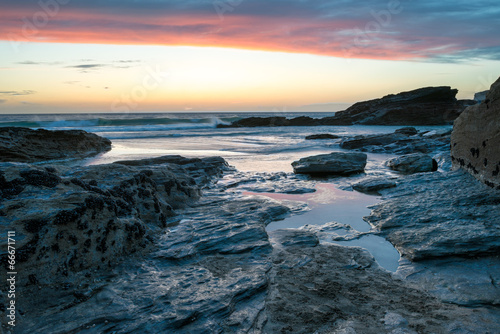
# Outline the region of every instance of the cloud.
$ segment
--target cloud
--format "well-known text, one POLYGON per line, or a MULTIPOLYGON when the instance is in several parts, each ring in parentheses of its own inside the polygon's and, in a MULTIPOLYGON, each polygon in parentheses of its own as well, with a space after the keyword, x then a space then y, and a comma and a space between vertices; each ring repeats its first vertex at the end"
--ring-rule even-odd
POLYGON ((18 96, 31 95, 36 93, 36 91, 30 90, 24 90, 22 91, 0 91, 0 95, 9 96, 18 96))
POLYGON ((351 58, 428 60, 443 61, 463 61, 473 57, 484 59, 500 59, 498 32, 500 28, 500 8, 496 0, 480 0, 472 2, 468 0, 417 1, 405 0, 327 0, 323 1, 301 0, 244 0, 240 2, 224 0, 156 0, 134 1, 73 0, 66 5, 61 5, 57 14, 46 13, 49 21, 44 26, 36 26, 31 18, 43 9, 35 2, 16 2, 0 0, 0 36, 7 36, 7 40, 43 40, 47 42, 168 45, 213 46, 305 53, 351 58), (21 18, 26 18, 33 26, 23 25, 21 18))
POLYGON ((7 100, 5 99, 0 99, 0 104, 7 102, 7 100))
POLYGON ((26 65, 47 65, 52 66, 64 64, 61 62, 43 62, 27 61, 23 61, 21 62, 17 62, 17 64, 26 65))

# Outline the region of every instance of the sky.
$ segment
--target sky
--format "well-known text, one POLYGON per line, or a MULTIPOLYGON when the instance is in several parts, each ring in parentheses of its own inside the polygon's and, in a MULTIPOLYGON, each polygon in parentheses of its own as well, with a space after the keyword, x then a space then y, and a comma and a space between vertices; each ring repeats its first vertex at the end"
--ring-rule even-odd
POLYGON ((458 98, 472 98, 475 92, 486 90, 500 75, 500 5, 497 1, 363 0, 359 1, 337 0, 315 1, 307 0, 38 0, 0 0, 0 113, 129 112, 196 111, 250 111, 339 110, 355 102, 427 86, 448 86, 459 89, 458 98))

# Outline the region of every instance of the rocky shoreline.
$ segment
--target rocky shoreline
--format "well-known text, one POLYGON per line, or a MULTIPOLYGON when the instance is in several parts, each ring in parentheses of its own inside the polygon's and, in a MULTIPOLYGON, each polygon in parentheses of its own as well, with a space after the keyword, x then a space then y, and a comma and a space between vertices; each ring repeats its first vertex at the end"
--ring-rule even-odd
MULTIPOLYGON (((391 153, 402 155, 386 162, 395 177, 363 175, 368 154, 356 152, 308 157, 294 164, 298 169, 312 167, 305 174, 321 172, 342 174, 334 179, 324 179, 357 191, 381 194, 382 200, 365 219, 373 227, 367 234, 383 236, 393 244, 402 256, 398 271, 392 274, 381 267, 369 252, 359 247, 347 247, 322 242, 321 228, 307 227, 268 232, 265 227, 272 222, 308 210, 302 203, 244 194, 248 192, 306 193, 314 191, 315 179, 305 175, 281 173, 245 173, 234 170, 220 157, 196 159, 171 156, 101 165, 71 168, 55 163, 41 165, 16 162, 0 162, 0 219, 3 235, 9 230, 16 230, 19 291, 16 332, 87 333, 358 333, 494 333, 500 332, 500 260, 498 256, 500 249, 500 194, 497 189, 477 181, 478 175, 492 173, 488 170, 451 170, 450 133, 425 133, 406 127, 392 134, 339 138, 320 136, 315 139, 338 140, 344 150, 391 153), (342 166, 337 164, 339 156, 344 160, 342 166)), ((440 88, 441 96, 422 92, 385 97, 385 101, 426 95, 426 104, 446 95, 452 104, 453 90, 440 88)), ((483 103, 495 111, 499 103, 487 98, 483 103)), ((1 311, 6 311, 6 295, 2 293, 1 311)), ((470 159, 482 154, 475 151, 467 153, 470 159)), ((495 96, 498 86, 493 86, 489 96, 495 96)), ((10 329, 2 318, 2 331, 10 329)))
POLYGON ((264 127, 287 126, 310 126, 333 125, 394 125, 407 126, 430 125, 451 125, 464 109, 475 104, 475 100, 457 100, 455 97, 458 90, 445 86, 443 87, 429 87, 388 95, 381 98, 357 103, 343 111, 336 112, 334 116, 319 118, 319 119, 303 116, 289 119, 285 117, 251 117, 238 120, 228 125, 222 124, 218 125, 219 128, 234 127, 264 127))

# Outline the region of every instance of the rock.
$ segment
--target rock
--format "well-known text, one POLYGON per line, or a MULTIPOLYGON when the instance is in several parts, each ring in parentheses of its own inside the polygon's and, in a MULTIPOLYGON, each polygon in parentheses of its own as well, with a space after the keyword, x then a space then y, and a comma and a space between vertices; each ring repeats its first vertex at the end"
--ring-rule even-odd
POLYGON ((302 230, 286 229, 271 231, 269 235, 273 242, 281 246, 286 247, 314 247, 320 244, 317 235, 313 233, 306 231, 302 230))
POLYGON ((424 172, 430 172, 437 171, 438 167, 437 162, 428 155, 415 153, 415 154, 404 155, 389 160, 385 162, 385 165, 394 170, 407 174, 419 173, 424 172))
POLYGON ((403 281, 395 279, 377 265, 367 251, 356 247, 343 247, 331 245, 319 245, 315 247, 296 247, 274 248, 272 255, 273 265, 268 274, 270 278, 265 306, 262 312, 262 325, 253 330, 258 333, 450 333, 450 327, 459 326, 464 330, 472 332, 491 331, 495 332, 495 317, 483 318, 485 312, 477 313, 472 310, 445 303, 422 290, 406 285, 403 281))
POLYGON ((345 175, 355 173, 363 172, 367 161, 367 155, 363 153, 354 153, 334 152, 329 154, 325 154, 302 158, 298 161, 293 162, 292 165, 295 173, 300 174, 334 174, 345 175))
POLYGON ((405 257, 413 261, 420 261, 439 258, 459 256, 469 258, 492 255, 496 256, 500 250, 500 217, 498 213, 500 209, 500 194, 484 185, 475 181, 473 177, 462 171, 454 171, 445 173, 428 173, 412 175, 398 181, 398 187, 384 191, 384 202, 374 206, 371 215, 365 219, 380 231, 398 250, 405 257))
POLYGON ((500 77, 492 86, 485 99, 482 103, 467 108, 455 122, 451 139, 451 153, 454 166, 462 168, 466 170, 479 180, 490 187, 500 190, 500 83, 500 77))
POLYGON ((406 135, 393 133, 395 134, 369 135, 364 135, 356 136, 351 138, 347 138, 341 141, 340 147, 346 149, 363 149, 370 146, 384 147, 385 146, 396 143, 409 143, 410 141, 406 135))
POLYGON ((217 128, 236 127, 264 127, 287 126, 315 126, 320 124, 318 120, 305 116, 297 117, 292 119, 288 119, 285 117, 273 117, 254 117, 244 118, 236 121, 229 125, 218 124, 217 128))
POLYGON ((488 90, 480 92, 476 93, 475 93, 474 97, 474 101, 478 102, 479 103, 483 102, 486 98, 487 93, 488 95, 489 90, 488 90))
POLYGON ((199 199, 202 188, 212 179, 220 175, 227 165, 223 159, 195 159, 186 164, 164 163, 169 158, 137 162, 134 167, 121 164, 98 165, 71 169, 62 167, 42 167, 16 163, 0 163, 0 210, 2 214, 0 218, 2 229, 16 230, 18 268, 25 274, 17 281, 21 285, 29 284, 27 279, 34 274, 40 284, 58 283, 90 270, 101 270, 112 266, 122 256, 150 249, 156 231, 165 227, 167 218, 173 216, 175 210, 190 204, 199 199), (206 174, 200 179, 199 174, 206 174))
POLYGON ((34 162, 50 160, 74 158, 83 158, 91 156, 111 150, 111 141, 91 133, 88 133, 82 130, 69 130, 51 131, 42 129, 34 130, 28 128, 16 127, 0 127, 0 162, 34 162))
POLYGON ((428 153, 438 151, 448 151, 449 147, 451 131, 428 133, 415 133, 415 129, 410 127, 396 130, 396 133, 371 135, 362 135, 345 138, 340 142, 340 147, 346 149, 358 150, 363 152, 382 153, 409 154, 412 153, 428 153))
POLYGON ((337 139, 342 137, 336 135, 330 134, 313 134, 315 135, 310 135, 305 137, 306 140, 316 140, 333 139, 337 139))
POLYGON ((378 194, 379 191, 385 189, 396 187, 396 182, 392 180, 388 179, 384 177, 374 177, 370 178, 366 178, 352 185, 352 188, 357 191, 365 193, 371 193, 378 194))
POLYGON ((400 93, 395 95, 388 95, 382 98, 357 103, 344 111, 337 112, 334 117, 330 118, 328 122, 333 123, 350 122, 354 124, 375 125, 442 125, 451 124, 467 106, 476 103, 472 101, 457 101, 455 97, 458 91, 449 87, 428 87, 400 93))
POLYGON ((417 174, 399 180, 397 187, 384 192, 384 201, 374 206, 370 216, 364 218, 395 246, 405 260, 398 271, 401 276, 425 289, 445 302, 473 307, 479 305, 499 305, 498 282, 500 278, 500 263, 498 257, 500 249, 500 216, 500 194, 477 181, 464 171, 459 170, 450 172, 417 174))
POLYGON ((395 133, 403 134, 408 136, 412 136, 418 134, 418 131, 413 127, 406 127, 395 130, 395 133))

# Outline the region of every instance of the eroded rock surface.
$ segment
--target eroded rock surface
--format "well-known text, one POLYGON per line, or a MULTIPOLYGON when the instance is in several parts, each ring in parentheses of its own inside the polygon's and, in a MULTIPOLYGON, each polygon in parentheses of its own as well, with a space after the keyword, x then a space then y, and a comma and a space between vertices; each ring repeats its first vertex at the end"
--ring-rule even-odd
POLYGON ((105 138, 80 130, 65 130, 51 131, 43 129, 33 130, 33 129, 18 127, 0 127, 0 162, 27 162, 27 163, 50 160, 82 158, 91 156, 111 150, 111 141, 105 138))
POLYGON ((478 182, 470 175, 462 171, 443 173, 432 173, 420 174, 400 179, 396 188, 384 190, 385 201, 375 206, 367 220, 371 224, 397 248, 404 258, 411 260, 403 265, 401 275, 410 281, 414 281, 433 294, 446 301, 470 306, 485 305, 498 305, 500 300, 498 281, 500 274, 500 261, 498 257, 500 250, 500 196, 497 192, 478 182))
MULTIPOLYGON (((155 232, 166 226, 167 218, 174 215, 174 210, 190 204, 200 197, 200 189, 228 166, 223 159, 177 159, 177 163, 150 163, 135 167, 117 164, 92 166, 73 169, 61 167, 35 167, 27 164, 5 163, 0 165, 0 217, 2 233, 10 229, 16 231, 18 267, 24 273, 19 279, 19 284, 49 284, 64 281, 77 274, 81 276, 80 272, 111 267, 120 256, 146 249, 151 245, 155 232)), ((2 253, 8 248, 2 244, 2 253)))
POLYGON ((500 77, 491 87, 490 91, 486 93, 486 99, 479 104, 467 108, 455 122, 451 139, 451 153, 454 166, 465 169, 475 177, 490 187, 500 190, 500 77))

